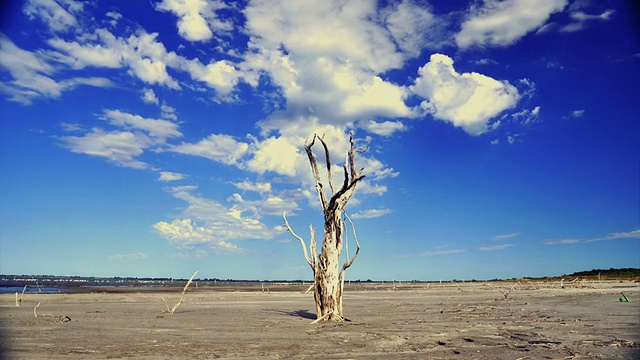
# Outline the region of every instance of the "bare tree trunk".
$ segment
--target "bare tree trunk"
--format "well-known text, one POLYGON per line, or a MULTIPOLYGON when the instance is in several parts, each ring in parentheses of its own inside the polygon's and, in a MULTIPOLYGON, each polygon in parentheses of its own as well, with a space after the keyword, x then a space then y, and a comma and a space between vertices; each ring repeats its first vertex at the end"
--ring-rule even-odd
MULTIPOLYGON (((344 213, 344 207, 354 193, 357 182, 364 178, 363 168, 356 172, 354 160, 355 151, 353 137, 350 138, 350 149, 346 155, 346 161, 343 167, 344 175, 344 180, 340 189, 336 191, 333 182, 329 149, 323 139, 314 135, 313 140, 305 147, 316 183, 316 188, 323 211, 324 217, 324 235, 320 254, 317 254, 313 227, 310 227, 311 238, 310 245, 311 258, 308 254, 304 240, 293 232, 286 219, 286 213, 283 215, 287 229, 301 242, 306 259, 314 273, 314 297, 316 305, 317 321, 344 321, 342 302, 342 294, 344 287, 344 277, 346 269, 351 266, 359 251, 359 244, 356 237, 357 250, 353 258, 349 260, 347 250, 347 261, 340 268, 340 259, 343 246, 343 233, 345 225, 341 217, 344 213), (317 139, 322 143, 326 159, 327 176, 331 192, 331 196, 328 200, 320 176, 315 156, 311 148, 317 139)), ((353 224, 349 220, 353 229, 353 224)))

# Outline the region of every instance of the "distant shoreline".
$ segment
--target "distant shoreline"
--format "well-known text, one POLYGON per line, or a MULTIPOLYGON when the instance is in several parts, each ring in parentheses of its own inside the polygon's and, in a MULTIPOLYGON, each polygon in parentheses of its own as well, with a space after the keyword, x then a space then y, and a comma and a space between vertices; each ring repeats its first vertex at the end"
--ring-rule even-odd
MULTIPOLYGON (((111 278, 103 277, 69 276, 37 275, 0 275, 0 293, 21 293, 24 289, 25 293, 91 293, 95 292, 110 293, 156 292, 182 288, 189 279, 159 278, 116 277, 111 278)), ((534 278, 528 277, 506 279, 464 280, 440 280, 436 281, 408 280, 399 281, 395 280, 347 280, 346 284, 360 285, 385 284, 425 284, 510 281, 539 281, 543 282, 552 281, 575 281, 579 279, 596 281, 617 280, 640 281, 640 268, 624 268, 612 269, 596 269, 558 276, 534 278)), ((251 291, 262 290, 266 288, 281 289, 296 288, 305 289, 311 284, 313 280, 243 280, 208 278, 194 280, 196 286, 207 289, 219 291, 251 291)))

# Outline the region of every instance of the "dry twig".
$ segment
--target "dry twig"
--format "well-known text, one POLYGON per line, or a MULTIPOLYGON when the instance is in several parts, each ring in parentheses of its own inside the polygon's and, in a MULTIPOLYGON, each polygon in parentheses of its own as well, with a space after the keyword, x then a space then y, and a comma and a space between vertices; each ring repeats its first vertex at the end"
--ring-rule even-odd
POLYGON ((193 281, 193 279, 196 275, 198 272, 197 270, 191 277, 188 281, 183 290, 181 294, 181 296, 178 302, 170 309, 168 304, 166 300, 163 298, 161 298, 164 302, 167 308, 167 312, 170 314, 174 314, 176 310, 181 304, 184 300, 185 295, 189 286, 193 281))

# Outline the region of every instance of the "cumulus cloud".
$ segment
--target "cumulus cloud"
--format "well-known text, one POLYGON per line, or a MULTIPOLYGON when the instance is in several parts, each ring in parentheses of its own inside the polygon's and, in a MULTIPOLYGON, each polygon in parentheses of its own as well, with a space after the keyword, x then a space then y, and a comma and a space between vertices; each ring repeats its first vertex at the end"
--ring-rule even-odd
POLYGON ((252 171, 261 174, 270 171, 282 175, 294 177, 298 174, 301 168, 306 162, 306 157, 300 153, 300 145, 293 145, 290 140, 284 137, 270 137, 256 144, 257 149, 254 153, 252 158, 247 163, 247 168, 252 171))
POLYGON ((249 147, 247 143, 236 141, 232 136, 221 134, 210 134, 207 138, 203 139, 196 143, 183 143, 179 145, 170 146, 169 150, 175 152, 183 154, 198 156, 223 163, 229 165, 237 165, 242 157, 246 154, 249 147))
POLYGON ((144 103, 157 105, 159 104, 159 100, 156 95, 153 89, 144 89, 143 92, 142 97, 141 97, 144 103))
POLYGON ((468 16, 461 26, 461 30, 455 37, 456 42, 459 47, 464 49, 475 45, 482 46, 507 46, 514 43, 527 34, 543 26, 552 14, 562 11, 568 5, 568 0, 539 0, 534 2, 527 0, 505 0, 501 1, 491 0, 484 0, 482 6, 473 6, 468 16))
POLYGON ((359 127, 364 129, 370 133, 382 136, 390 136, 396 132, 401 131, 406 131, 407 129, 406 125, 399 121, 383 121, 379 122, 374 120, 367 120, 365 121, 361 121, 358 123, 359 127))
POLYGON ((177 23, 178 33, 185 39, 191 41, 206 41, 211 39, 214 35, 212 30, 230 30, 232 25, 219 19, 216 15, 216 10, 227 8, 227 6, 223 1, 199 0, 164 0, 156 5, 156 10, 171 12, 179 18, 177 23))
POLYGON ((61 53, 55 55, 60 61, 74 68, 95 67, 117 68, 126 67, 130 73, 146 83, 162 85, 174 89, 180 89, 178 82, 170 76, 167 70, 168 66, 180 67, 181 59, 173 52, 168 52, 162 43, 157 40, 158 33, 149 34, 141 30, 136 35, 132 35, 127 38, 117 37, 105 29, 96 29, 94 36, 81 39, 77 41, 68 41, 60 39, 49 39, 49 44, 61 53), (89 40, 94 38, 93 43, 89 40))
POLYGON ((160 235, 168 239, 173 243, 175 243, 182 249, 199 244, 206 244, 215 250, 229 250, 238 249, 237 245, 221 239, 217 239, 214 235, 213 230, 200 226, 195 225, 191 219, 177 219, 170 222, 159 221, 152 226, 160 235))
POLYGON ((245 180, 232 184, 236 187, 241 190, 247 191, 251 191, 256 192, 261 194, 266 193, 271 193, 272 189, 271 183, 257 182, 253 183, 245 179, 245 180))
POLYGON ((500 81, 475 72, 469 73, 458 73, 453 66, 453 60, 448 56, 441 54, 435 54, 430 57, 430 61, 419 69, 419 76, 410 88, 413 93, 428 100, 423 101, 420 106, 424 111, 432 114, 435 118, 449 122, 458 127, 462 128, 471 135, 479 135, 489 130, 489 124, 490 120, 504 111, 515 106, 520 96, 517 89, 507 81, 500 81))
POLYGON ((334 1, 312 2, 299 2, 293 7, 291 3, 272 0, 262 0, 250 3, 244 12, 247 18, 247 30, 252 37, 248 46, 252 51, 246 55, 243 63, 238 66, 245 71, 252 69, 256 72, 264 71, 281 90, 287 105, 286 110, 275 113, 260 124, 262 130, 266 132, 281 130, 283 123, 294 123, 307 129, 313 117, 324 125, 329 124, 343 129, 357 120, 379 116, 392 117, 407 117, 412 112, 404 103, 407 93, 403 87, 382 78, 380 74, 401 66, 406 57, 396 46, 388 30, 372 19, 378 18, 378 10, 375 2, 346 2, 334 1))
POLYGON ((358 189, 360 194, 381 196, 383 195, 387 192, 388 188, 386 185, 372 183, 367 181, 362 181, 358 189))
POLYGON ((162 140, 171 137, 181 137, 182 133, 178 129, 178 125, 170 121, 161 119, 145 118, 139 115, 132 114, 123 112, 119 110, 105 110, 103 119, 107 121, 111 124, 126 129, 132 129, 141 130, 148 133, 152 138, 156 138, 162 140))
MULTIPOLYGON (((449 57, 437 53, 421 69, 412 87, 398 84, 390 74, 427 48, 439 48, 447 41, 440 35, 448 25, 433 15, 430 7, 408 0, 393 2, 381 10, 375 1, 351 1, 334 0, 310 2, 267 0, 250 1, 242 13, 246 20, 241 31, 247 47, 221 57, 219 47, 211 55, 189 58, 182 56, 189 51, 167 51, 158 33, 148 33, 140 28, 115 35, 107 25, 75 38, 57 35, 47 41, 52 50, 24 54, 28 67, 11 62, 13 73, 27 73, 33 84, 20 90, 35 92, 50 89, 48 94, 59 94, 66 84, 51 79, 55 69, 61 67, 77 71, 98 68, 125 73, 138 80, 143 90, 139 95, 143 102, 160 106, 161 120, 115 110, 105 110, 101 119, 117 131, 95 128, 79 136, 68 136, 61 139, 71 151, 102 157, 122 166, 159 170, 139 160, 144 151, 166 151, 205 158, 252 172, 263 179, 279 174, 279 180, 306 187, 312 181, 307 158, 301 147, 312 133, 324 134, 337 168, 348 146, 348 133, 357 128, 379 136, 389 136, 408 129, 403 121, 429 112, 436 118, 449 122, 474 135, 489 131, 491 119, 515 105, 520 95, 511 84, 476 73, 457 73, 449 57), (259 93, 266 82, 271 95, 278 97, 281 107, 258 124, 261 135, 244 142, 226 134, 212 134, 200 140, 169 144, 182 136, 174 108, 161 101, 151 87, 163 86, 177 91, 202 90, 205 86, 215 92, 214 101, 238 101, 238 87, 245 83, 259 93), (406 103, 417 95, 424 102, 414 109, 406 103)), ((170 194, 190 204, 184 213, 172 220, 158 222, 155 228, 160 234, 177 243, 192 245, 202 243, 225 249, 224 243, 239 239, 269 238, 271 231, 259 220, 261 216, 296 210, 301 198, 314 198, 315 193, 294 189, 289 193, 273 191, 270 181, 245 181, 233 183, 243 195, 235 194, 225 204, 194 195, 193 188, 171 187, 170 194)), ((221 20, 218 10, 239 11, 220 1, 186 0, 163 0, 156 3, 156 9, 176 15, 178 32, 188 42, 208 41, 231 29, 231 24, 221 20)), ((398 176, 398 172, 376 159, 374 154, 357 154, 357 165, 365 168, 367 179, 359 184, 358 194, 382 196, 389 188, 381 180, 398 176)), ((389 214, 388 208, 360 211, 355 217, 370 218, 389 214)), ((157 180, 167 182, 185 179, 185 174, 161 171, 157 180)), ((100 79, 69 79, 69 84, 91 83, 99 87, 100 79)), ((507 0, 510 5, 495 5, 504 8, 522 6, 519 2, 507 0)), ((116 24, 121 14, 106 14, 116 24)))
POLYGON ((187 202, 188 206, 179 217, 170 222, 160 221, 153 225, 154 229, 161 235, 182 249, 193 249, 197 246, 204 246, 215 251, 239 249, 239 247, 232 242, 240 240, 271 240, 280 231, 268 227, 261 222, 259 214, 236 205, 228 207, 217 201, 209 199, 193 194, 196 189, 196 186, 178 186, 167 189, 176 198, 187 202))
POLYGON ((296 202, 289 199, 284 199, 280 197, 276 196, 272 196, 261 202, 260 210, 260 214, 280 216, 285 212, 291 214, 294 210, 298 209, 298 205, 296 202))
POLYGON ((220 101, 229 100, 233 100, 231 94, 243 76, 250 77, 240 71, 230 62, 226 60, 215 61, 203 66, 199 59, 189 61, 185 62, 184 69, 189 72, 193 79, 204 82, 211 88, 216 89, 216 99, 220 101))
POLYGON ((142 169, 148 168, 148 165, 140 161, 136 160, 152 142, 147 136, 127 131, 113 131, 109 132, 97 128, 82 136, 67 136, 61 137, 62 143, 73 152, 78 153, 101 157, 105 158, 118 165, 131 168, 142 169))

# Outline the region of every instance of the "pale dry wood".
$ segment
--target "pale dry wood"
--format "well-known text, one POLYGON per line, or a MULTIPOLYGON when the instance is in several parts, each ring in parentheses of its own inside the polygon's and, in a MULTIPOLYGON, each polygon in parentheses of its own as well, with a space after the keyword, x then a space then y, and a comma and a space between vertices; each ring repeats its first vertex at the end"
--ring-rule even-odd
POLYGON ((59 315, 58 316, 49 314, 42 314, 38 315, 37 310, 38 306, 39 307, 41 303, 40 301, 34 308, 34 316, 35 318, 42 317, 49 317, 54 318, 56 323, 63 323, 71 321, 71 319, 69 316, 59 315))
POLYGON ((508 290, 504 290, 499 288, 498 289, 503 295, 505 299, 508 299, 508 297, 513 290, 519 285, 519 281, 515 281, 517 282, 508 290))
POLYGON ((350 147, 345 156, 345 163, 342 168, 344 173, 344 180, 340 189, 336 190, 333 180, 331 158, 329 149, 323 137, 319 137, 314 134, 312 140, 304 145, 309 161, 315 182, 315 186, 324 216, 324 235, 321 250, 317 255, 313 228, 311 226, 311 240, 310 244, 311 256, 309 256, 304 240, 292 230, 284 214, 285 224, 289 232, 300 241, 307 261, 314 271, 314 297, 316 305, 317 320, 314 322, 323 321, 344 321, 342 306, 342 293, 344 286, 344 276, 346 269, 350 267, 358 253, 360 246, 356 239, 358 248, 353 259, 349 259, 348 250, 346 262, 341 269, 339 265, 343 244, 343 238, 345 231, 344 222, 341 218, 344 207, 355 191, 357 183, 364 178, 363 169, 356 171, 355 162, 355 151, 353 136, 350 136, 350 147), (327 199, 316 158, 312 148, 317 137, 323 147, 325 157, 327 176, 331 193, 331 198, 327 199))
POLYGON ((25 291, 27 287, 27 285, 25 285, 19 298, 18 296, 18 292, 15 293, 16 301, 15 299, 16 305, 16 306, 20 306, 22 302, 22 299, 24 295, 25 291))
MULTIPOLYGON (((289 223, 286 217, 286 212, 287 211, 283 212, 283 218, 287 229, 295 238, 299 240, 303 249, 304 254, 305 258, 308 263, 312 268, 313 270, 313 263, 307 251, 306 245, 303 239, 294 232, 289 223)), ((316 255, 312 253, 314 256, 316 255)))
POLYGON ((164 302, 167 308, 167 312, 170 314, 174 314, 178 307, 183 303, 184 299, 185 296, 189 286, 193 281, 193 279, 196 275, 198 272, 197 270, 191 277, 186 284, 182 291, 181 296, 178 302, 170 309, 169 310, 169 306, 167 302, 164 298, 161 298, 164 302))

